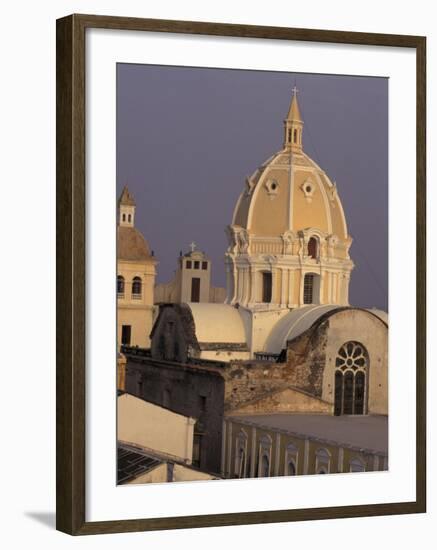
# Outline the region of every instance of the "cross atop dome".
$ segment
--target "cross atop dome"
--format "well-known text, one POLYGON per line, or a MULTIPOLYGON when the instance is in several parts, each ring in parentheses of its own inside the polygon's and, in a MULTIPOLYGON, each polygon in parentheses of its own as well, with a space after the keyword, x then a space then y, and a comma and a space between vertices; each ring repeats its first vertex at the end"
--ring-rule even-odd
POLYGON ((292 89, 293 95, 296 96, 299 90, 297 89, 296 84, 292 89))

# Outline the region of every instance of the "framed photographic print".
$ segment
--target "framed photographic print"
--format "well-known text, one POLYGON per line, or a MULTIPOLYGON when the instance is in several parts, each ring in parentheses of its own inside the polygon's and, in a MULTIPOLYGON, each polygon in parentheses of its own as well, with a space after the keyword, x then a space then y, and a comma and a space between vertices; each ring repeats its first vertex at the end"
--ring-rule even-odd
POLYGON ((80 15, 73 15, 57 21, 57 529, 73 535, 425 512, 426 506, 425 391, 425 231, 426 43, 424 37, 80 15))

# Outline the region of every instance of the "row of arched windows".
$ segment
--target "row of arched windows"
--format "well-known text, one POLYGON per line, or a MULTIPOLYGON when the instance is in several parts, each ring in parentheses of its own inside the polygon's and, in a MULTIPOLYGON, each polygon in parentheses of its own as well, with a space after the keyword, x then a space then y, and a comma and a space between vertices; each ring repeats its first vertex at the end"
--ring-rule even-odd
MULTIPOLYGON (((320 304, 320 275, 313 273, 306 273, 304 277, 303 292, 303 304, 320 304)), ((271 303, 272 299, 272 272, 262 272, 261 287, 261 301, 264 303, 271 303)))
MULTIPOLYGON (((141 298, 142 292, 142 281, 140 277, 137 276, 133 278, 131 286, 131 294, 133 299, 137 299, 141 298)), ((126 287, 125 278, 120 275, 117 278, 117 293, 119 297, 124 297, 125 291, 125 285, 126 287)))
MULTIPOLYGON (((320 276, 312 273, 307 273, 304 278, 303 297, 303 304, 318 304, 320 301, 320 276)), ((261 294, 260 298, 263 303, 270 303, 272 299, 272 273, 267 271, 262 272, 261 287, 261 294)), ((317 260, 319 257, 319 240, 315 237, 311 237, 308 242, 307 249, 307 253, 310 258, 317 260)))
POLYGON ((122 221, 124 222, 128 221, 130 224, 132 220, 132 218, 131 214, 127 214, 127 216, 124 212, 122 215, 122 221))
MULTIPOLYGON (((244 430, 241 430, 237 437, 234 473, 235 477, 241 478, 250 477, 250 466, 247 455, 248 437, 244 430)), ((272 475, 271 464, 272 442, 271 436, 264 435, 259 439, 258 460, 258 464, 255 470, 255 477, 269 477, 272 475)), ((292 476, 297 475, 297 468, 299 449, 293 443, 289 443, 285 450, 285 458, 283 475, 288 476, 292 476)), ((319 448, 315 454, 315 474, 329 474, 331 471, 331 454, 326 448, 319 448)), ((366 467, 361 458, 355 457, 349 461, 349 472, 358 472, 365 471, 366 467)))

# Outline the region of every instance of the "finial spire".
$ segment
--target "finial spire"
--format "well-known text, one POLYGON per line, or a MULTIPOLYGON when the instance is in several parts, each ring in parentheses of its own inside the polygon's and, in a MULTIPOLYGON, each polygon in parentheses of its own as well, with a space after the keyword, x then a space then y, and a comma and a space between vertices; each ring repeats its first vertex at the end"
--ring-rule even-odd
POLYGON ((298 104, 297 95, 298 91, 299 91, 295 85, 292 89, 292 98, 287 118, 288 119, 286 120, 303 122, 298 104))
POLYGON ((287 117, 284 122, 285 130, 284 147, 293 151, 302 151, 302 137, 303 121, 301 116, 297 98, 298 89, 295 84, 292 90, 292 97, 287 117))
POLYGON ((136 207, 135 201, 133 197, 125 185, 118 201, 119 221, 119 225, 123 226, 132 227, 134 226, 135 207, 136 207))

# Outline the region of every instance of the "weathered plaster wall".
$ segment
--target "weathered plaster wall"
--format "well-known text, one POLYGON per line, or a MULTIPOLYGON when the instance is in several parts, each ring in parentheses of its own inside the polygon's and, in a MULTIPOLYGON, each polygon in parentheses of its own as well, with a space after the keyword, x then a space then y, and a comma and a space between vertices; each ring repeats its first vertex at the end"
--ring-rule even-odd
POLYGON ((125 443, 137 445, 143 448, 154 450, 190 463, 192 459, 194 419, 168 410, 128 394, 123 394, 118 397, 117 404, 117 439, 125 443), (173 437, 167 437, 170 432, 173 437))
POLYGON ((197 428, 202 432, 200 469, 218 473, 220 469, 220 461, 224 395, 224 380, 218 371, 211 368, 203 368, 164 361, 157 361, 147 357, 141 358, 127 355, 126 384, 126 391, 151 403, 166 407, 182 415, 194 418, 198 421, 197 428))

